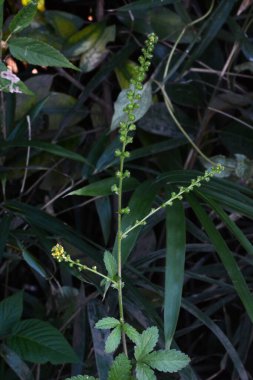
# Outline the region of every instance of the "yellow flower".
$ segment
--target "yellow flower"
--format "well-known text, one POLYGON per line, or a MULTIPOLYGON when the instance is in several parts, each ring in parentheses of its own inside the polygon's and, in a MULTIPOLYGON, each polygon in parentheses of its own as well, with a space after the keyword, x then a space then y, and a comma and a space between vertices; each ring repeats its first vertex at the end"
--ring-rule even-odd
POLYGON ((65 253, 63 246, 61 246, 61 245, 57 243, 52 249, 51 251, 52 255, 56 260, 61 261, 65 259, 66 258, 65 253))
MULTIPOLYGON (((38 3, 37 9, 42 12, 46 11, 45 10, 45 0, 39 0, 38 3)), ((22 1, 22 5, 25 6, 26 6, 32 1, 30 0, 20 0, 22 1)))

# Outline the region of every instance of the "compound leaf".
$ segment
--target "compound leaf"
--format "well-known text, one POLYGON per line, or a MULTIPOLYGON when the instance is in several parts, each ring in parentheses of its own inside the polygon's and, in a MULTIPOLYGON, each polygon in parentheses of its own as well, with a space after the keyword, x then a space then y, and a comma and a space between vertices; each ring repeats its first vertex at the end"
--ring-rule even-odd
POLYGON ((165 372, 170 372, 170 373, 179 371, 180 370, 189 364, 190 360, 188 356, 181 352, 174 349, 170 350, 163 350, 155 351, 147 355, 143 360, 145 363, 154 369, 165 372))

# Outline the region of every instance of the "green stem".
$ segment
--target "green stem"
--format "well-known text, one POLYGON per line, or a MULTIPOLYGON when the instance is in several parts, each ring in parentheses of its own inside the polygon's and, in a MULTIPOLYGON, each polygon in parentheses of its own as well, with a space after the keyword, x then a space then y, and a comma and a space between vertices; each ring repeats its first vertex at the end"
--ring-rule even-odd
POLYGON ((71 259, 69 259, 68 262, 74 266, 75 266, 81 269, 81 270, 85 270, 93 273, 107 280, 108 281, 112 282, 113 284, 118 286, 118 282, 100 272, 97 271, 97 269, 88 267, 88 266, 82 264, 75 261, 71 259))
MULTIPOLYGON (((122 177, 124 166, 124 155, 122 154, 120 158, 120 165, 119 170, 121 174, 119 178, 118 189, 118 232, 117 245, 118 253, 117 251, 118 277, 118 288, 117 286, 118 293, 118 297, 119 311, 120 321, 123 326, 124 322, 124 312, 123 305, 122 282, 122 216, 121 212, 122 208, 122 203, 123 181, 123 175, 122 177)), ((122 329, 122 338, 124 353, 128 356, 126 341, 126 337, 124 332, 122 329)), ((123 142, 122 149, 122 153, 124 153, 127 145, 123 142)))
POLYGON ((215 174, 213 173, 218 173, 223 170, 223 168, 216 165, 216 170, 214 167, 209 173, 207 170, 203 176, 196 177, 198 178, 192 182, 189 186, 185 187, 181 187, 179 192, 175 194, 172 195, 169 200, 166 201, 156 208, 151 209, 151 211, 144 217, 140 220, 136 222, 133 226, 126 229, 122 234, 122 238, 124 238, 132 231, 138 227, 146 224, 146 221, 148 218, 167 206, 171 206, 173 202, 177 199, 181 200, 184 193, 187 193, 193 190, 194 188, 199 186, 202 181, 208 180, 208 178, 213 176, 215 174))

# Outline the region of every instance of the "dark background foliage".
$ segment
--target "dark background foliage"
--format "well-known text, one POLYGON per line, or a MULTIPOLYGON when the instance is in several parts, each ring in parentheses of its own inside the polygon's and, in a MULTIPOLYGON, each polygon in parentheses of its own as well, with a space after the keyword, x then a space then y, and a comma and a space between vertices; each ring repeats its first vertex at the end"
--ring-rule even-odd
MULTIPOLYGON (((124 195, 125 202, 132 201, 132 215, 124 222, 130 224, 152 206, 160 204, 180 185, 184 185, 210 165, 196 150, 182 133, 169 111, 160 84, 173 104, 173 112, 183 129, 204 155, 225 165, 224 173, 203 186, 183 201, 179 208, 159 212, 137 235, 127 242, 124 251, 125 308, 128 320, 138 329, 156 324, 162 333, 169 323, 176 323, 177 315, 167 316, 177 303, 170 294, 171 277, 178 297, 183 281, 183 295, 174 344, 191 357, 191 365, 178 375, 160 375, 159 379, 252 379, 252 359, 253 315, 252 284, 252 224, 253 210, 252 189, 253 163, 252 84, 253 56, 252 33, 252 1, 202 1, 196 0, 174 1, 107 1, 50 0, 45 3, 46 11, 38 14, 35 21, 20 35, 35 37, 57 48, 76 65, 82 68, 81 73, 68 69, 34 66, 18 61, 7 52, 3 58, 35 95, 1 93, 1 134, 0 150, 1 208, 0 213, 1 300, 23 289, 24 293, 23 319, 34 318, 49 322, 63 332, 80 359, 79 363, 60 365, 27 363, 36 380, 61 379, 84 372, 103 377, 111 357, 98 355, 103 348, 104 337, 93 328, 95 322, 104 315, 117 315, 115 291, 110 290, 102 303, 103 290, 98 279, 85 274, 82 278, 66 266, 55 264, 50 255, 51 248, 58 240, 73 257, 89 265, 102 266, 103 250, 113 250, 116 228, 116 201, 104 179, 114 176, 116 163, 114 153, 118 143, 116 126, 111 128, 115 102, 119 93, 129 82, 132 68, 147 34, 154 31, 159 37, 147 82, 152 85, 152 103, 148 101, 147 112, 139 121, 131 156, 127 163, 133 179, 124 195), (185 245, 177 240, 185 222, 187 232, 185 245), (176 46, 165 78, 165 66, 176 42, 176 46), (68 193, 85 186, 82 197, 68 193), (77 33, 93 24, 95 28, 86 34, 77 33), (173 262, 173 252, 180 252, 180 258, 173 262), (177 41, 180 33, 185 27, 185 34, 177 41), (198 23, 189 25, 195 19, 200 19, 198 23)), ((13 0, 7 0, 4 9, 5 24, 3 38, 8 35, 8 22, 22 4, 13 0)), ((7 364, 2 350, 0 373, 2 379, 15 380, 20 378, 7 364)), ((159 344, 164 347, 164 337, 159 344)))

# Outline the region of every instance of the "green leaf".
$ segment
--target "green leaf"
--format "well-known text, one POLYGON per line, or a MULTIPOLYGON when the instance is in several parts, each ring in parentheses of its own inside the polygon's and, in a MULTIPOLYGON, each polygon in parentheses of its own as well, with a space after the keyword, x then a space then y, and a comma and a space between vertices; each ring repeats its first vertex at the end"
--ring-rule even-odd
POLYGON ((79 66, 83 73, 84 72, 88 72, 92 70, 98 66, 105 58, 109 52, 110 51, 106 49, 106 44, 115 40, 115 34, 116 32, 115 25, 111 25, 104 30, 102 34, 97 41, 93 44, 89 50, 84 52, 81 56, 79 66))
POLYGON ((201 31, 206 30, 206 33, 203 33, 200 43, 197 46, 194 52, 190 55, 185 67, 184 66, 183 72, 192 65, 192 63, 200 57, 216 36, 219 31, 223 25, 228 19, 230 13, 234 6, 237 2, 237 0, 229 0, 231 1, 224 0, 220 0, 216 8, 212 13, 210 17, 203 23, 201 31))
POLYGON ((253 246, 246 236, 243 232, 235 223, 217 203, 206 196, 200 192, 199 193, 199 194, 210 206, 219 216, 221 219, 226 225, 229 230, 230 230, 240 243, 243 248, 245 249, 248 254, 253 255, 253 246))
POLYGON ((128 4, 121 7, 116 10, 118 11, 125 12, 139 10, 146 10, 148 9, 175 3, 179 0, 138 0, 136 1, 130 3, 132 4, 128 4))
POLYGON ((34 380, 34 377, 30 369, 25 362, 21 360, 19 356, 7 346, 3 344, 0 347, 0 354, 6 363, 15 373, 20 380, 34 380))
POLYGON ((183 299, 182 303, 182 307, 202 322, 206 327, 212 331, 212 332, 218 339, 225 349, 226 353, 230 358, 234 366, 238 373, 241 380, 248 380, 247 372, 241 359, 239 356, 237 351, 232 344, 228 338, 217 324, 213 322, 206 312, 203 312, 197 307, 186 299, 183 299))
MULTIPOLYGON (((119 123, 122 122, 127 122, 128 118, 127 114, 123 110, 126 104, 128 104, 128 100, 127 95, 128 89, 123 89, 120 93, 115 103, 114 104, 114 112, 111 125, 111 130, 113 130, 119 127, 119 123)), ((151 82, 146 82, 144 86, 142 91, 140 91, 141 98, 140 101, 140 107, 134 111, 135 118, 135 121, 138 121, 148 110, 152 103, 152 93, 151 82)))
POLYGON ((107 338, 105 344, 105 352, 107 353, 111 353, 115 351, 118 347, 121 341, 121 325, 118 325, 118 326, 114 328, 107 338))
POLYGON ((70 68, 78 71, 79 69, 71 63, 57 50, 51 46, 44 42, 36 40, 31 38, 25 37, 16 37, 10 39, 9 44, 9 48, 11 53, 15 58, 29 63, 34 65, 45 66, 61 67, 70 68))
POLYGON ((13 325, 13 324, 20 320, 23 310, 23 292, 21 291, 7 298, 0 302, 0 336, 3 336, 8 335, 13 325))
POLYGON ((138 380, 155 380, 157 379, 155 375, 153 370, 147 365, 144 363, 137 363, 136 368, 136 376, 138 380))
POLYGON ((92 340, 93 344, 95 357, 96 361, 96 366, 98 375, 101 380, 108 378, 108 373, 113 361, 113 354, 106 354, 104 351, 104 343, 109 334, 108 330, 101 330, 95 328, 95 321, 102 319, 100 318, 107 314, 104 306, 101 300, 96 299, 90 301, 87 306, 87 310, 88 314, 89 322, 91 329, 92 340))
POLYGON ((76 33, 70 36, 66 42, 64 48, 64 53, 69 57, 75 57, 79 56, 84 53, 89 51, 97 42, 103 33, 105 29, 105 22, 98 22, 96 23, 92 23, 76 33))
POLYGON ((112 278, 117 274, 117 263, 113 255, 109 251, 105 251, 104 254, 104 258, 103 258, 106 269, 109 277, 112 278))
POLYGON ((185 252, 186 248, 186 240, 185 221, 184 208, 181 201, 177 201, 171 206, 166 209, 166 254, 165 277, 164 309, 164 331, 166 348, 170 348, 171 343, 175 332, 181 305, 181 301, 184 278, 185 252))
POLYGON ((77 248, 82 251, 85 250, 88 256, 92 257, 95 261, 98 256, 98 252, 90 242, 89 243, 74 230, 65 223, 47 213, 40 210, 36 207, 20 202, 15 201, 5 202, 5 207, 13 211, 14 214, 19 216, 24 219, 27 223, 36 228, 45 236, 45 231, 47 231, 50 236, 63 236, 66 241, 77 248))
POLYGON ((187 197, 190 203, 190 204, 204 229, 205 229, 219 256, 222 261, 225 268, 233 284, 235 289, 243 304, 252 322, 253 322, 253 300, 252 295, 240 270, 232 254, 225 241, 209 217, 196 199, 192 194, 188 194, 187 197))
POLYGON ((96 209, 99 219, 100 225, 102 232, 103 236, 104 244, 107 245, 111 234, 112 224, 113 214, 111 202, 110 198, 108 196, 95 199, 95 205, 96 209))
POLYGON ((77 32, 80 27, 82 27, 84 20, 80 17, 71 13, 55 10, 47 10, 44 14, 47 21, 53 28, 56 34, 63 38, 68 38, 72 35, 77 32))
POLYGON ((163 350, 155 351, 147 355, 143 360, 145 363, 154 369, 156 369, 160 371, 172 373, 172 372, 176 372, 180 370, 188 365, 190 361, 189 357, 183 353, 174 349, 170 350, 163 350))
POLYGON ((24 260, 29 266, 43 277, 43 278, 48 279, 51 277, 43 267, 37 258, 36 258, 29 252, 23 247, 22 248, 22 255, 24 260))
POLYGON ((120 353, 115 359, 109 372, 108 379, 109 380, 130 380, 131 368, 131 362, 126 356, 124 353, 120 353))
POLYGON ((104 317, 97 322, 95 326, 98 329, 111 329, 119 325, 120 323, 120 321, 115 318, 111 317, 104 317))
MULTIPOLYGON (((112 189, 111 191, 112 186, 116 183, 116 181, 115 177, 109 177, 92 183, 82 188, 73 191, 67 194, 70 195, 93 196, 104 196, 108 195, 113 194, 112 189)), ((135 189, 139 182, 134 178, 129 177, 131 178, 126 178, 124 181, 124 191, 129 191, 135 189)))
POLYGON ((9 29, 11 33, 15 33, 19 32, 25 28, 29 26, 36 14, 37 10, 37 8, 38 0, 32 0, 29 4, 21 9, 14 17, 11 22, 9 26, 9 29))
MULTIPOLYGON (((131 211, 130 214, 124 215, 122 222, 122 230, 123 232, 130 226, 134 224, 137 219, 141 220, 149 211, 151 208, 152 203, 157 192, 157 184, 152 181, 145 181, 139 185, 133 194, 128 205, 131 211)), ((122 244, 122 261, 123 265, 126 262, 129 255, 134 246, 139 235, 141 230, 141 226, 130 233, 127 237, 123 239, 122 244)), ((113 252, 114 257, 117 257, 117 238, 114 245, 113 252)))
POLYGON ((139 342, 140 336, 140 334, 134 327, 127 323, 124 323, 123 328, 123 330, 129 339, 136 344, 140 343, 139 342))
POLYGON ((79 154, 71 151, 62 147, 62 146, 41 141, 34 140, 26 141, 28 140, 23 140, 19 139, 21 140, 15 140, 8 142, 3 142, 5 143, 0 142, 0 150, 4 149, 3 150, 16 147, 29 147, 35 148, 39 150, 45 151, 54 155, 70 159, 81 162, 86 162, 85 158, 79 154))
POLYGON ((48 362, 53 364, 72 363, 78 362, 79 360, 71 347, 64 337, 58 330, 48 323, 46 322, 34 319, 20 321, 14 325, 12 329, 11 334, 7 341, 9 346, 13 350, 24 360, 34 363, 42 364, 48 362))
POLYGON ((158 332, 158 328, 155 326, 151 326, 153 327, 148 328, 142 332, 143 333, 139 336, 139 340, 136 346, 135 345, 135 350, 134 355, 137 361, 142 361, 143 357, 144 357, 153 350, 155 346, 157 343, 159 336, 158 332))

